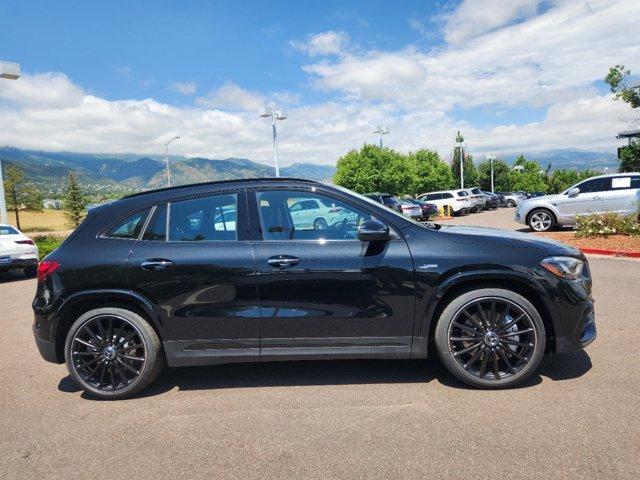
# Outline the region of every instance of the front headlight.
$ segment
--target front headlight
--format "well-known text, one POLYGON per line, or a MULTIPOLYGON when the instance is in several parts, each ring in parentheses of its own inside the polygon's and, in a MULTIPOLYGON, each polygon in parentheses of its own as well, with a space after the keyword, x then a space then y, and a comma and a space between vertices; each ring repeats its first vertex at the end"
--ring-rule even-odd
POLYGON ((578 278, 582 273, 584 265, 583 261, 577 258, 560 256, 546 257, 540 264, 544 268, 558 277, 573 280, 578 278))

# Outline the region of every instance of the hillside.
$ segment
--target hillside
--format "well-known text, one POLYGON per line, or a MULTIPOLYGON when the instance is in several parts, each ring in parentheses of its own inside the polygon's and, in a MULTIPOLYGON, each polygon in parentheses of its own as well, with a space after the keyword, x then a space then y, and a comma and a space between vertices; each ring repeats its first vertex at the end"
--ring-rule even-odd
MULTIPOLYGON (((0 155, 4 168, 11 164, 18 164, 24 169, 27 180, 37 186, 46 197, 55 197, 60 195, 69 172, 76 172, 82 186, 88 193, 112 196, 129 192, 162 187, 167 184, 164 157, 157 156, 81 154, 77 153, 32 151, 8 147, 0 147, 0 155)), ((217 159, 170 156, 172 185, 241 178, 264 177, 275 177, 274 168, 245 159, 235 158, 217 159)), ((335 167, 305 163, 300 163, 279 169, 282 176, 307 178, 313 180, 330 181, 335 171, 335 167)))

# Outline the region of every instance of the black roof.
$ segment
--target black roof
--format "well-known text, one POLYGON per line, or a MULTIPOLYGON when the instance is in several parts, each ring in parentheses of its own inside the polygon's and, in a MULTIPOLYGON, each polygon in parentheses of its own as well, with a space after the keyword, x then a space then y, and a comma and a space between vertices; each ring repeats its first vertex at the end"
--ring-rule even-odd
POLYGON ((321 183, 316 181, 307 179, 290 177, 265 177, 261 178, 257 178, 235 179, 196 183, 162 188, 150 190, 147 190, 122 197, 122 199, 126 199, 151 194, 172 191, 177 191, 184 189, 195 187, 224 185, 227 184, 235 184, 263 182, 302 182, 316 184, 321 183))

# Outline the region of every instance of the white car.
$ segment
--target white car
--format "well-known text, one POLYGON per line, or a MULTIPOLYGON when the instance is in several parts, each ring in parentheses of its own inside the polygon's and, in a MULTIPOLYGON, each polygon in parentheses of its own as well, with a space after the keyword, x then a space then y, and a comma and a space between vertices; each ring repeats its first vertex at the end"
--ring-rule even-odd
POLYGON ((578 216, 594 213, 612 212, 622 215, 628 215, 638 211, 640 207, 640 173, 626 173, 598 176, 589 178, 569 188, 560 194, 535 197, 519 202, 516 209, 515 218, 516 222, 525 224, 535 231, 547 231, 559 226, 574 226, 578 216))
POLYGON ((439 210, 444 210, 446 207, 456 215, 468 214, 477 204, 471 200, 467 192, 463 190, 449 190, 451 191, 430 192, 424 193, 417 197, 420 200, 430 203, 435 204, 439 210))
POLYGON ((334 204, 326 205, 316 198, 293 198, 289 200, 289 212, 294 225, 296 229, 307 229, 322 230, 335 225, 344 221, 355 220, 357 216, 334 204))
POLYGON ((26 276, 34 276, 37 274, 38 260, 39 258, 38 249, 34 241, 24 235, 14 227, 6 224, 0 224, 0 272, 16 269, 22 269, 26 276))

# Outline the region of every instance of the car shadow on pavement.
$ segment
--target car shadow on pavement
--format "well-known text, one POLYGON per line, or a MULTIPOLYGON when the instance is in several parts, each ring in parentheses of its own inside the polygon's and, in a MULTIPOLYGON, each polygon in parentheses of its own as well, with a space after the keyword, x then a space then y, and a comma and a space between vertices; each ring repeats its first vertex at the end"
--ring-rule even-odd
MULTIPOLYGON (((472 389, 448 373, 438 358, 431 358, 427 361, 409 360, 350 360, 277 362, 228 364, 212 366, 177 368, 166 369, 154 383, 133 398, 139 398, 160 395, 176 388, 180 390, 195 390, 266 387, 381 384, 428 383, 435 379, 442 384, 453 388, 472 389)), ((542 377, 547 377, 554 381, 570 379, 580 377, 591 369, 591 362, 587 352, 581 351, 560 356, 545 357, 536 373, 526 381, 514 388, 526 388, 542 383, 542 377)), ((81 391, 69 375, 60 380, 58 388, 61 392, 73 393, 81 391)), ((92 398, 83 393, 82 398, 92 398)))
POLYGON ((31 277, 26 277, 22 271, 8 271, 4 272, 0 272, 0 283, 7 283, 19 281, 26 281, 32 279, 31 277))

